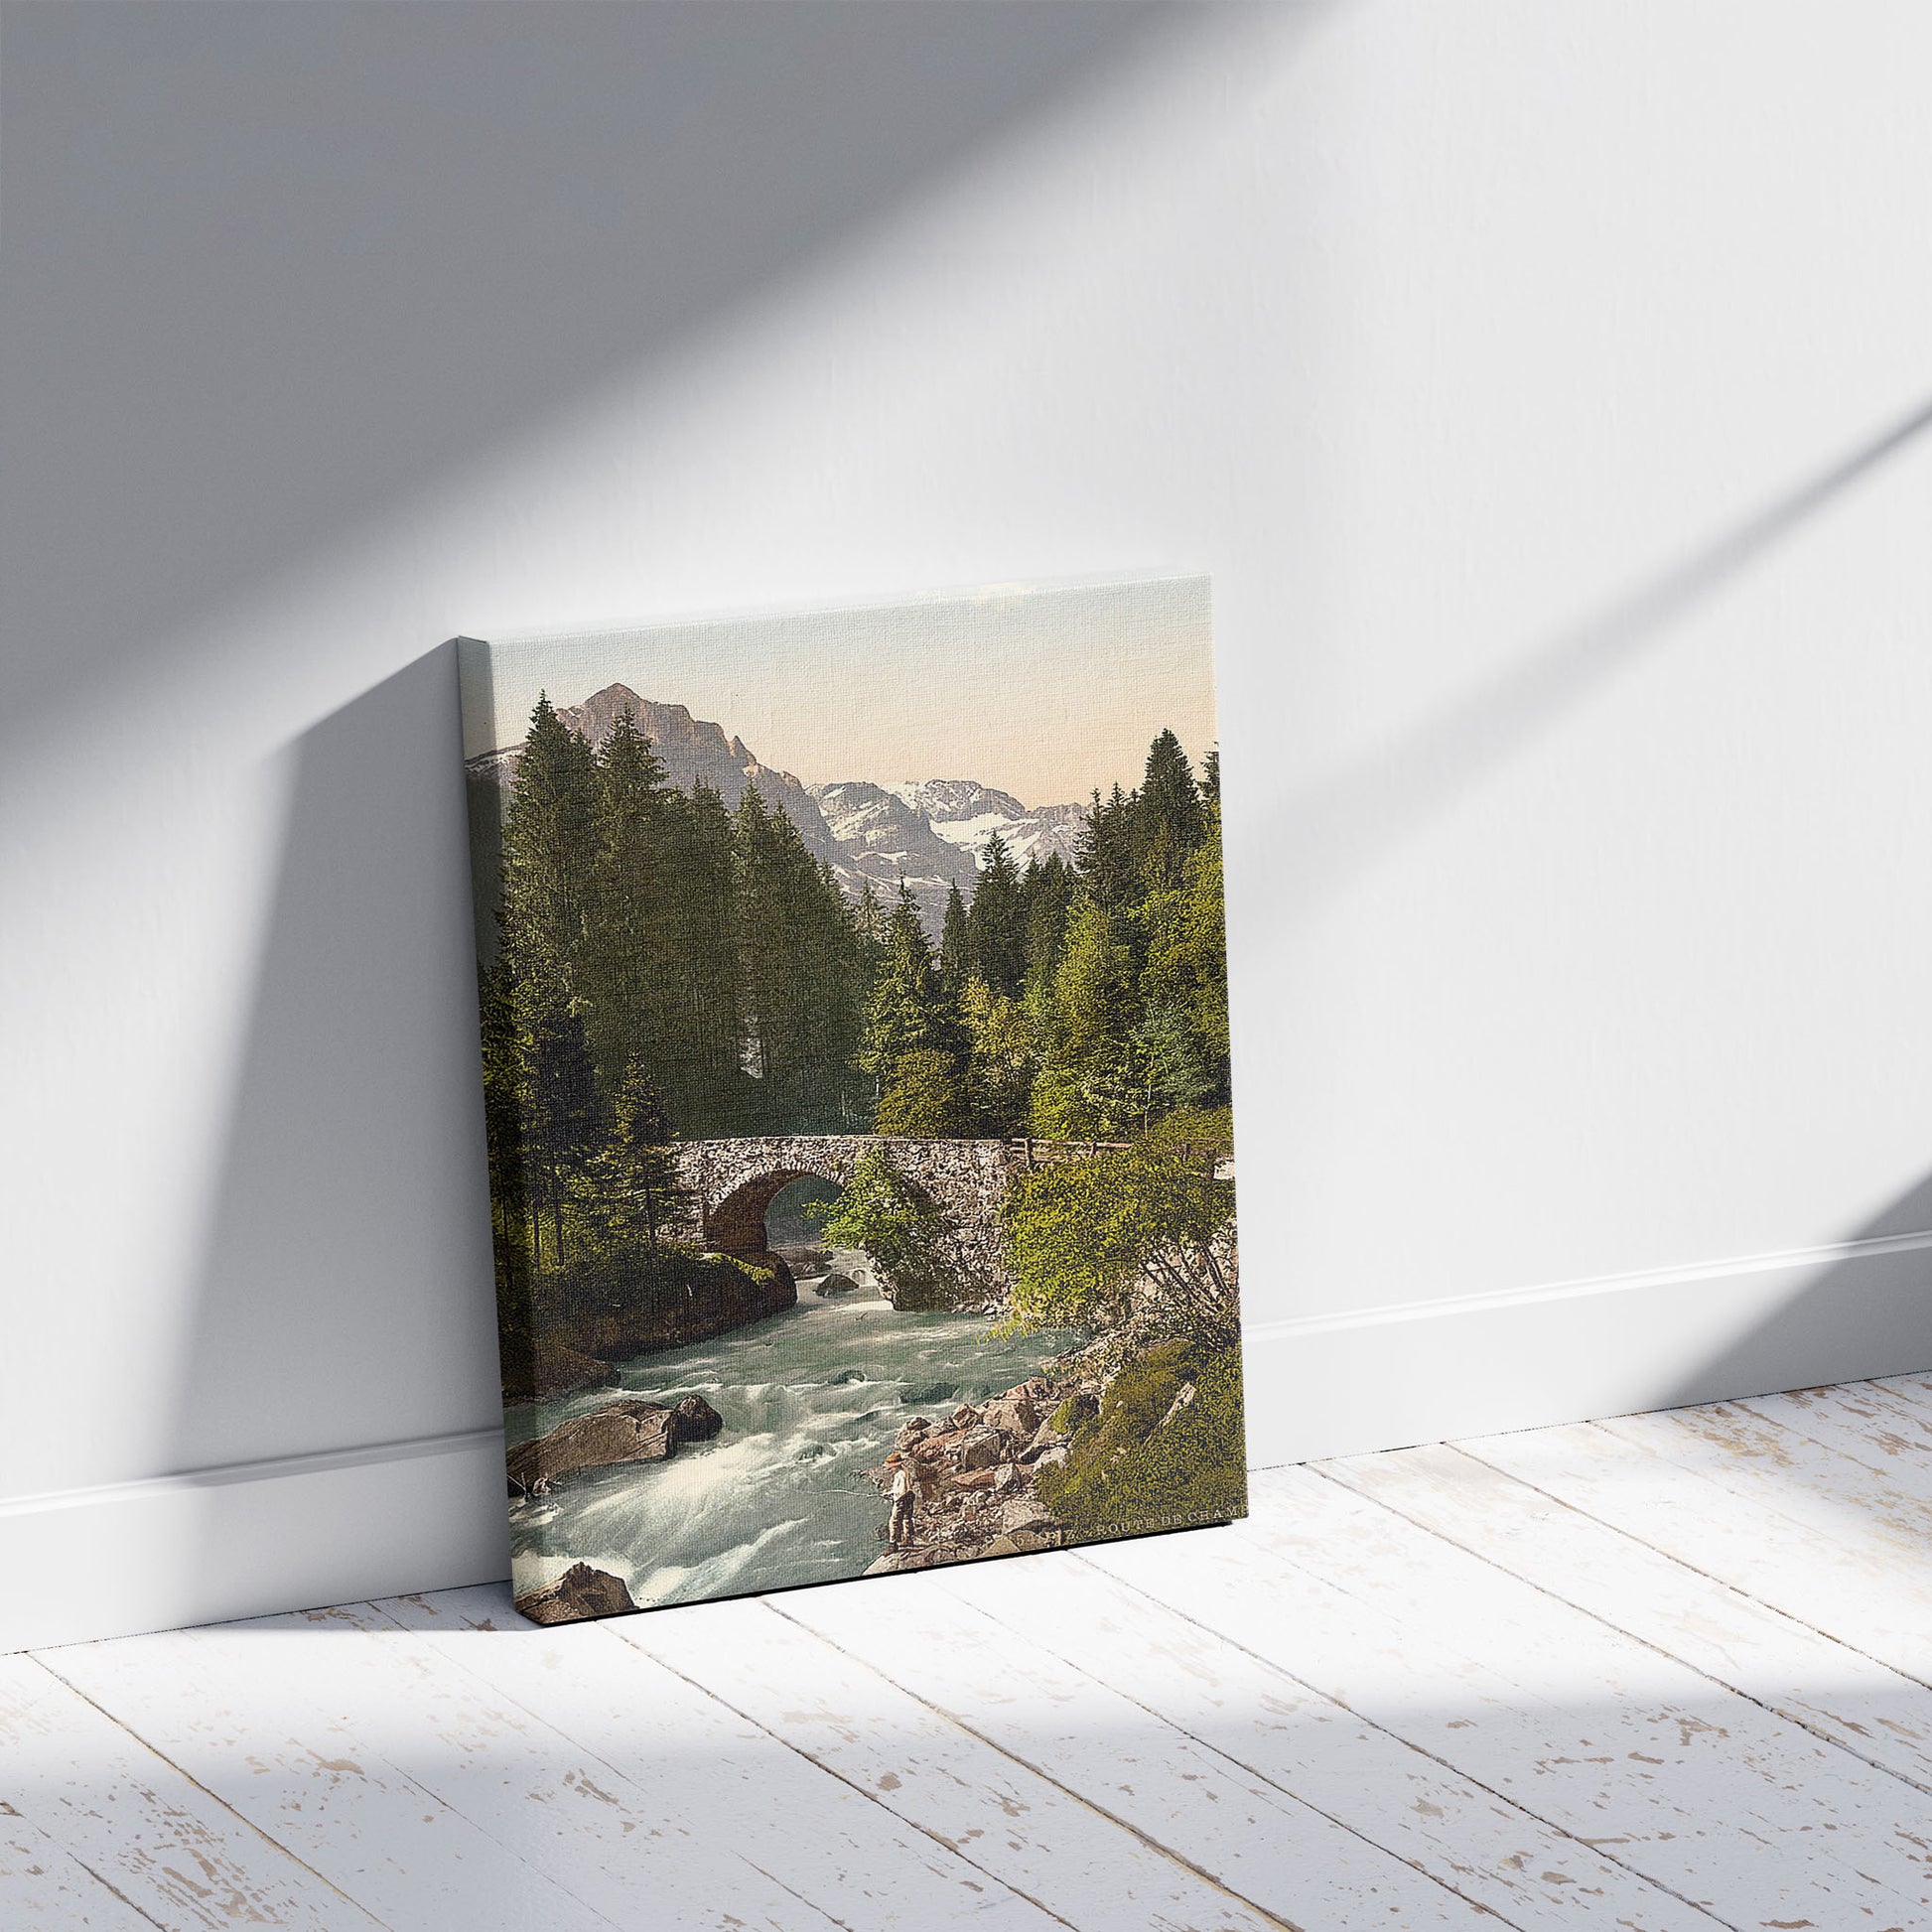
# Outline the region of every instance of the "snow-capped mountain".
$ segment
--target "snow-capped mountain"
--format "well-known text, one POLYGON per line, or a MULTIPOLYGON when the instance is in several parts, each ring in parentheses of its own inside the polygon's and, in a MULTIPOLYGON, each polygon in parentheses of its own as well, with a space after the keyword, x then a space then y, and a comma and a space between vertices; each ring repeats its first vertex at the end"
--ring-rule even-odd
MULTIPOLYGON (((600 746, 626 707, 663 765, 670 783, 687 790, 700 777, 720 793, 728 809, 735 809, 749 788, 791 819, 814 856, 829 861, 843 890, 856 900, 869 883, 889 904, 903 880, 935 936, 953 885, 970 900, 987 839, 997 831, 1019 867, 1055 852, 1072 861, 1085 812, 1074 804, 1028 808, 1010 794, 970 779, 936 779, 880 784, 858 779, 807 787, 793 774, 762 764, 742 741, 715 722, 695 720, 685 706, 648 701, 621 683, 607 686, 577 705, 558 708, 558 718, 600 746)), ((472 775, 505 785, 513 783, 521 745, 482 754, 467 762, 472 775)))
POLYGON ((991 836, 998 833, 1020 868, 1035 857, 1042 862, 1054 852, 1070 863, 1075 857, 1086 810, 1078 805, 1051 805, 1029 809, 1009 793, 971 779, 930 779, 888 783, 882 788, 925 815, 937 837, 979 856, 991 836))
POLYGON ((835 867, 847 892, 856 897, 868 882, 888 904, 904 881, 929 923, 936 931, 950 888, 957 883, 963 897, 970 898, 979 871, 973 854, 941 836, 925 812, 891 789, 861 779, 808 787, 840 852, 835 867))

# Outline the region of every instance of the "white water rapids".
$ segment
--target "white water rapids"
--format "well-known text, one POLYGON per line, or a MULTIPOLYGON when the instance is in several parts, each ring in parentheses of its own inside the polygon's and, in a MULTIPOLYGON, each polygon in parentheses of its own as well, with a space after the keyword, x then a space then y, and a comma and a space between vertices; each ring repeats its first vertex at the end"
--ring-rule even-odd
MULTIPOLYGON (((520 1589, 547 1583, 579 1560, 622 1579, 639 1605, 656 1605, 857 1576, 881 1553, 887 1505, 861 1471, 881 1460, 897 1429, 915 1413, 933 1417, 1014 1386, 1078 1337, 1055 1330, 1006 1342, 987 1340, 987 1315, 900 1312, 868 1285, 838 1299, 820 1300, 805 1276, 797 1308, 704 1342, 636 1358, 621 1367, 619 1390, 595 1389, 510 1409, 505 1422, 510 1445, 533 1438, 623 1393, 666 1404, 698 1393, 724 1418, 724 1429, 711 1443, 683 1445, 667 1462, 625 1465, 569 1478, 546 1496, 512 1502, 511 1527, 520 1589)), ((840 1251, 832 1265, 865 1283, 865 1256, 840 1251)))

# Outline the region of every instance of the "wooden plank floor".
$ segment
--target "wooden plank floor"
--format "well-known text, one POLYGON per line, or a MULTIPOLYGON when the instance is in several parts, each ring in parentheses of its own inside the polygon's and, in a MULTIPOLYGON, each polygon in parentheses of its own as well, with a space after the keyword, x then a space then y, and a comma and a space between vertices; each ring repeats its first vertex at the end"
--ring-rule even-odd
POLYGON ((1679 1932, 1932 1927, 1932 1377, 1909 1377, 1260 1473, 1246 1525, 549 1631, 522 1624, 494 1586, 0 1659, 0 1923, 8 1932, 258 1925, 406 1932, 582 1932, 612 1927, 1238 1931, 1488 1926, 1679 1932))

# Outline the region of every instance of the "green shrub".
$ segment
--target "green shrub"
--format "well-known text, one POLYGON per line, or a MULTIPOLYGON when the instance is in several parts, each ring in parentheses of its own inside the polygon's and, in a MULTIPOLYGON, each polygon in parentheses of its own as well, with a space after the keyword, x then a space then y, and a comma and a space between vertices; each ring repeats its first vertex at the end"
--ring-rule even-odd
POLYGON ((1037 1486, 1041 1499, 1072 1531, 1074 1541, 1230 1518, 1245 1513, 1245 1451, 1239 1355, 1235 1348, 1207 1350, 1183 1340, 1158 1345, 1123 1368, 1108 1389, 1098 1414, 1077 1429, 1065 1463, 1041 1472, 1037 1486), (1192 1401, 1173 1413, 1174 1401, 1192 1384, 1192 1401))
POLYGON ((1060 1434, 1070 1436, 1095 1413, 1095 1407, 1089 1397, 1074 1395, 1063 1401, 1050 1419, 1050 1427, 1060 1434))

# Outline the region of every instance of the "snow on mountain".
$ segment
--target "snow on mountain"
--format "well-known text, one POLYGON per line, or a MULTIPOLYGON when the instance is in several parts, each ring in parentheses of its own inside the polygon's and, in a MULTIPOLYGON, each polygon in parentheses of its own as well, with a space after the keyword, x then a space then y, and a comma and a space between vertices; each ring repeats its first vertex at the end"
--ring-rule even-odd
POLYGON ((928 923, 936 932, 951 886, 956 884, 969 899, 979 871, 973 855, 941 836, 925 812, 893 789, 858 779, 808 787, 842 855, 836 869, 846 890, 856 897, 869 882, 883 900, 890 902, 903 880, 928 923))
POLYGON ((1050 805, 1030 809, 1009 793, 970 779, 931 779, 891 782, 882 788, 924 813, 938 837, 980 855, 991 835, 999 834, 1022 870, 1035 857, 1042 862, 1054 852, 1070 863, 1075 858, 1086 811, 1078 805, 1050 805))

